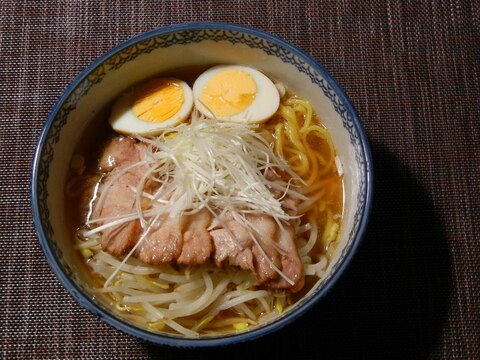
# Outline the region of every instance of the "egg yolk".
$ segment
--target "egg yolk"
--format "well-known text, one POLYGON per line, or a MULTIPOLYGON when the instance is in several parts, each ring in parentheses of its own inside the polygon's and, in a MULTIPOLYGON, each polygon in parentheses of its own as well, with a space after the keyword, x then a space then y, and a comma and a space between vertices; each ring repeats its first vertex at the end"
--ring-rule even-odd
POLYGON ((174 81, 176 79, 161 78, 163 79, 155 79, 148 82, 139 88, 134 99, 133 106, 133 111, 136 117, 145 122, 162 122, 169 119, 179 112, 184 102, 184 91, 181 85, 174 81))
POLYGON ((233 70, 225 70, 213 76, 206 84, 203 88, 200 95, 200 101, 216 116, 226 117, 235 115, 241 112, 251 105, 255 97, 257 91, 257 87, 255 82, 251 75, 244 71, 235 69, 233 70))

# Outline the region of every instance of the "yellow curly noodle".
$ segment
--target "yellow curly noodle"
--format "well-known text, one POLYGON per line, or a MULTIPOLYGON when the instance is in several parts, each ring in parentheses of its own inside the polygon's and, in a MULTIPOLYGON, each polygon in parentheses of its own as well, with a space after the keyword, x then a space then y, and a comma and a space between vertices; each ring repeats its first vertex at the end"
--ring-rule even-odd
POLYGON ((339 228, 339 223, 341 210, 338 206, 342 202, 337 199, 340 194, 341 180, 335 164, 335 150, 330 135, 317 119, 310 102, 297 97, 291 96, 283 100, 276 114, 276 121, 272 121, 266 125, 267 130, 274 135, 274 146, 275 150, 305 182, 307 186, 300 191, 309 197, 310 201, 301 208, 306 212, 309 223, 315 222, 323 224, 323 233, 320 239, 321 250, 330 257, 335 249, 335 243, 339 228), (332 190, 335 194, 337 206, 332 203, 332 190))
MULTIPOLYGON (((306 279, 305 288, 293 298, 288 291, 271 289, 256 285, 256 280, 250 272, 228 267, 224 269, 217 268, 213 264, 193 267, 168 265, 156 266, 146 264, 130 256, 115 275, 122 260, 102 251, 97 235, 84 239, 81 231, 77 231, 75 247, 84 258, 94 280, 90 284, 92 294, 107 303, 123 318, 154 332, 168 332, 189 337, 212 336, 245 331, 269 321, 286 311, 324 275, 340 223, 341 203, 341 180, 336 171, 334 150, 329 134, 318 122, 309 102, 295 97, 290 97, 283 100, 278 112, 263 128, 268 130, 275 151, 288 162, 292 169, 304 180, 305 184, 293 184, 310 199, 299 205, 299 212, 306 214, 294 223, 299 253, 304 264, 306 279), (113 275, 113 281, 105 283, 113 275)), ((70 181, 75 181, 74 175, 70 181)))

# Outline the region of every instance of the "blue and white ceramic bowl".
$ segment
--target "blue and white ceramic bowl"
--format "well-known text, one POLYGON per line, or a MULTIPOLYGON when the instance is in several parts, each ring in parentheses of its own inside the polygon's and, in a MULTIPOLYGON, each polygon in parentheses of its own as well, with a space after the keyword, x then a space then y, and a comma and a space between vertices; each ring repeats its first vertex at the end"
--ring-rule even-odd
POLYGON ((265 32, 242 26, 218 23, 193 23, 166 27, 140 35, 116 47, 93 62, 70 84, 51 111, 39 140, 34 160, 31 193, 34 223, 43 249, 54 272, 73 297, 82 305, 107 323, 127 333, 155 343, 177 346, 212 346, 229 344, 257 338, 284 326, 304 313, 318 302, 340 277, 351 260, 365 231, 371 205, 372 193, 372 161, 366 137, 359 119, 353 107, 341 88, 328 72, 308 55, 282 40, 265 32), (121 319, 101 303, 97 303, 86 289, 79 262, 72 249, 69 229, 66 225, 64 189, 68 167, 76 144, 91 122, 102 109, 132 84, 165 70, 191 65, 219 63, 236 63, 251 66, 282 82, 296 94, 309 99, 331 134, 344 170, 344 220, 340 232, 340 240, 336 255, 328 268, 327 275, 295 306, 273 322, 243 333, 214 338, 189 339, 167 334, 156 334, 137 327, 121 319))

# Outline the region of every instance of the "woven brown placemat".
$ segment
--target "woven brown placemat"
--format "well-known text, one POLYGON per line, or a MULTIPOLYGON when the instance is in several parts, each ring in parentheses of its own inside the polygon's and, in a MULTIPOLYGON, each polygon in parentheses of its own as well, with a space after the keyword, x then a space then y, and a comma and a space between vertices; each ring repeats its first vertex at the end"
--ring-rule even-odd
POLYGON ((1 0, 0 5, 0 324, 2 358, 35 358, 92 359, 205 358, 220 355, 224 358, 368 358, 480 358, 480 144, 480 2, 459 0, 419 1, 388 0, 270 1, 15 1, 1 0), (149 345, 109 327, 75 303, 53 274, 42 253, 32 225, 29 200, 31 162, 37 138, 48 113, 56 99, 75 76, 99 55, 134 35, 157 27, 187 21, 222 21, 249 25, 276 34, 311 54, 336 77, 356 106, 372 144, 376 172, 374 205, 372 219, 363 245, 352 266, 332 292, 312 311, 291 326, 257 341, 224 349, 198 350, 179 350, 149 345))

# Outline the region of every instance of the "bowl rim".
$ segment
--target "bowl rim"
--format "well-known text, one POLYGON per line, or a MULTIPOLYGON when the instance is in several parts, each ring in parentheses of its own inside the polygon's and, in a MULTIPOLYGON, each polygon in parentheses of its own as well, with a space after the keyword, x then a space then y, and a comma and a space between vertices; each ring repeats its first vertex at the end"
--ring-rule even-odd
POLYGON ((158 345, 164 345, 187 348, 221 346, 244 342, 255 339, 280 329, 303 315, 321 300, 328 293, 341 277, 348 267, 357 251, 364 237, 372 206, 373 194, 373 162, 370 148, 364 128, 352 103, 338 83, 330 73, 310 55, 277 36, 265 31, 248 26, 221 22, 191 22, 160 27, 134 36, 103 53, 93 61, 72 80, 55 103, 49 114, 38 139, 33 160, 30 182, 30 196, 34 226, 42 249, 49 265, 57 277, 70 294, 78 303, 111 326, 126 333, 158 345), (340 99, 351 117, 359 136, 360 147, 364 155, 365 181, 365 200, 361 215, 361 219, 350 248, 335 271, 322 287, 309 299, 303 302, 302 306, 293 310, 286 316, 282 317, 267 325, 256 328, 246 332, 226 335, 221 337, 192 339, 149 332, 116 317, 87 296, 66 273, 50 245, 42 225, 37 187, 41 156, 55 117, 65 101, 72 92, 90 73, 107 59, 138 42, 158 36, 183 30, 222 30, 240 32, 260 38, 282 47, 301 58, 324 78, 340 99))

